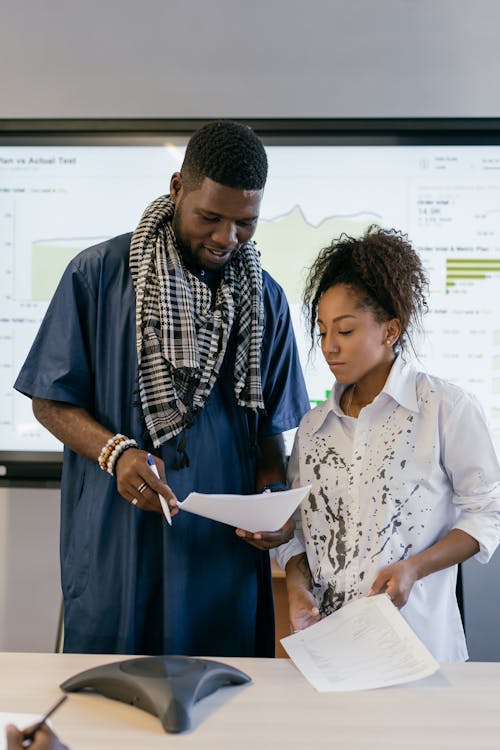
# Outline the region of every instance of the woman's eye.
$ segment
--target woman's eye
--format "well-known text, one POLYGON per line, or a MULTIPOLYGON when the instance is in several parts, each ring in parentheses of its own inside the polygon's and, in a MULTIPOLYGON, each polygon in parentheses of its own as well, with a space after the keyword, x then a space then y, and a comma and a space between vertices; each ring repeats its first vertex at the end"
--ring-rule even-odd
POLYGON ((343 331, 339 331, 339 335, 345 336, 349 335, 353 332, 352 329, 351 330, 343 331))

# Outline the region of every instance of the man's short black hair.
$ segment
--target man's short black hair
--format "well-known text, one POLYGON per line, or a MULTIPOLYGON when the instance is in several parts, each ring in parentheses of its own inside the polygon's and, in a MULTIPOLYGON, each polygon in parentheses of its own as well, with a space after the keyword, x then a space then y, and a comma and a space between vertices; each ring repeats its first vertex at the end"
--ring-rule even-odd
POLYGON ((187 147, 181 171, 185 187, 189 190, 197 188, 205 177, 225 186, 245 190, 260 190, 264 188, 268 169, 266 152, 260 139, 250 127, 233 121, 214 121, 203 126, 192 135, 187 147))

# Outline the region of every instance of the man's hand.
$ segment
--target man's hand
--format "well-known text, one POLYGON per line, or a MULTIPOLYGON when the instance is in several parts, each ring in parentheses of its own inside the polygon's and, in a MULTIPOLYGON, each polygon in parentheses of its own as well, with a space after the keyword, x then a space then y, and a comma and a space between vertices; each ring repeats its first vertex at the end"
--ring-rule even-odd
POLYGON ((130 448, 120 455, 115 465, 114 473, 116 478, 118 492, 123 498, 143 510, 163 513, 159 497, 160 493, 168 503, 172 517, 179 512, 175 495, 167 483, 163 460, 153 456, 160 478, 158 478, 147 460, 148 456, 147 452, 134 448, 130 448))
POLYGON ((367 595, 371 596, 376 594, 385 593, 390 597, 395 606, 401 609, 406 603, 410 595, 412 587, 418 578, 415 567, 412 562, 412 557, 389 565, 382 569, 375 579, 367 595))
POLYGON ((269 531, 249 532, 242 529, 236 529, 236 534, 249 544, 261 550, 268 550, 279 546, 292 538, 295 527, 295 521, 291 516, 279 530, 270 532, 269 531))
MULTIPOLYGON (((97 461, 102 448, 112 436, 108 429, 98 423, 86 410, 65 403, 38 398, 33 398, 33 412, 38 421, 43 425, 62 442, 77 453, 93 461, 97 461)), ((114 469, 118 491, 125 500, 144 510, 162 513, 159 493, 166 499, 173 517, 178 511, 176 497, 166 481, 164 463, 160 458, 154 457, 159 479, 147 462, 147 452, 138 449, 130 448, 118 456, 114 469)))

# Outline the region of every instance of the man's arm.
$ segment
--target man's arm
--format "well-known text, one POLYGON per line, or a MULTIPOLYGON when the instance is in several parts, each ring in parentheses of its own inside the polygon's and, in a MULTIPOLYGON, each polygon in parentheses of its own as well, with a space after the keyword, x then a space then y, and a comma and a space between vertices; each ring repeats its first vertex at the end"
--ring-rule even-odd
MULTIPOLYGON (((278 435, 259 438, 259 452, 256 469, 256 492, 262 491, 265 487, 276 484, 280 484, 286 487, 286 461, 283 435, 278 435)), ((278 546, 288 541, 292 538, 295 526, 295 522, 291 516, 280 530, 272 531, 264 531, 253 533, 240 529, 236 530, 237 535, 256 548, 263 550, 268 550, 278 546)))
MULTIPOLYGON (((65 403, 34 397, 32 401, 33 412, 37 420, 62 442, 76 453, 96 462, 104 445, 114 434, 99 423, 84 409, 65 403)), ((166 498, 173 514, 178 512, 175 496, 166 482, 163 460, 155 456, 155 460, 161 479, 158 479, 147 463, 147 453, 141 449, 130 448, 120 455, 115 466, 115 475, 118 491, 123 498, 130 502, 134 499, 138 499, 137 508, 162 513, 159 494, 166 498), (145 482, 149 486, 139 494, 138 487, 145 482)))
POLYGON ((32 401, 33 413, 37 420, 62 442, 75 452, 96 462, 103 446, 114 434, 94 420, 88 412, 81 408, 65 403, 34 397, 32 401))
POLYGON ((256 491, 259 492, 265 487, 277 483, 286 484, 286 461, 284 440, 282 434, 260 438, 256 470, 256 491))

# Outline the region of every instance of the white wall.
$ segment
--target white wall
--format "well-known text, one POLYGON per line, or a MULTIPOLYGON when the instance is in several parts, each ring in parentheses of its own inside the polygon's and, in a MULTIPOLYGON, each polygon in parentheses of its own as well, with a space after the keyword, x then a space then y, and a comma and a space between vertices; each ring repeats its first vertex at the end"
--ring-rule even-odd
MULTIPOLYGON (((497 0, 319 0, 213 0, 204 4, 201 0, 86 0, 3 0, 1 11, 0 36, 0 118, 287 117, 461 117, 500 116, 498 35, 500 8, 497 0)), ((58 493, 50 490, 0 490, 0 649, 51 650, 54 643, 58 603, 58 493)), ((472 658, 500 658, 497 630, 490 625, 500 621, 497 562, 489 568, 476 570, 472 562, 466 573, 467 619, 474 631, 472 658), (483 570, 488 570, 490 586, 484 586, 483 570)))

